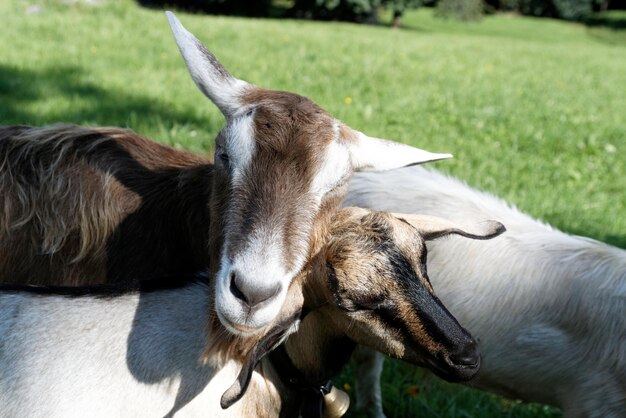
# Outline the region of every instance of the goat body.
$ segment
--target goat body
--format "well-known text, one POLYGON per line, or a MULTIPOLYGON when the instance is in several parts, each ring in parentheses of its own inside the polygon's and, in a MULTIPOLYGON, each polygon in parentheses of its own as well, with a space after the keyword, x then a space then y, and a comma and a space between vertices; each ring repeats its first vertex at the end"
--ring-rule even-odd
MULTIPOLYGON (((253 398, 247 395, 230 409, 224 412, 218 407, 221 395, 236 378, 240 366, 234 361, 202 364, 200 359, 207 343, 215 336, 207 335, 207 323, 210 306, 208 289, 203 284, 190 284, 180 288, 114 296, 72 296, 5 291, 0 294, 0 392, 0 416, 58 417, 81 416, 174 416, 257 416, 259 411, 266 411, 269 416, 276 415, 280 406, 267 397, 253 398)), ((278 397, 270 380, 259 381, 259 373, 254 373, 249 393, 257 392, 256 384, 262 384, 263 391, 278 397)))
MULTIPOLYGON (((483 361, 481 369, 472 385, 509 397, 560 406, 568 417, 626 417, 626 251, 587 238, 565 234, 522 213, 493 196, 477 191, 458 181, 435 171, 415 167, 375 174, 359 174, 353 177, 345 204, 375 209, 437 215, 459 222, 472 222, 482 219, 495 219, 506 225, 507 233, 493 241, 464 240, 453 237, 445 241, 428 243, 429 254, 428 269, 433 279, 433 287, 447 307, 479 340, 483 361)), ((376 393, 365 394, 375 383, 364 381, 361 386, 364 396, 374 400, 368 403, 376 405, 376 393)), ((379 402, 378 413, 383 415, 379 402)))

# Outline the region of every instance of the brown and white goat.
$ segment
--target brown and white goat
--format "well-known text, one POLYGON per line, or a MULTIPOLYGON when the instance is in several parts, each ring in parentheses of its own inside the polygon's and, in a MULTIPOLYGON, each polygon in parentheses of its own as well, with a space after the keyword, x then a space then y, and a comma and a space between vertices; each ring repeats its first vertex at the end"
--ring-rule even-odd
POLYGON ((452 233, 485 240, 503 231, 501 223, 490 222, 469 230, 439 219, 410 216, 399 219, 387 213, 348 208, 338 212, 332 223, 332 238, 291 285, 287 302, 275 323, 263 331, 265 336, 241 337, 220 335, 205 326, 212 300, 203 283, 189 283, 177 288, 118 294, 88 294, 94 289, 66 288, 63 295, 44 288, 0 285, 0 415, 5 416, 206 416, 296 416, 303 394, 302 385, 318 386, 334 375, 348 359, 355 343, 366 344, 386 354, 428 367, 450 381, 464 381, 476 374, 481 360, 475 342, 433 294, 425 268, 426 250, 424 241, 452 233), (254 347, 242 369, 237 361, 208 356, 205 365, 199 362, 207 341, 226 337, 234 344, 242 343, 254 347), (294 385, 291 375, 281 374, 274 356, 264 357, 268 350, 297 328, 285 343, 284 353, 302 381, 294 385), (232 407, 222 411, 220 404, 232 407))
MULTIPOLYGON (((386 169, 450 157, 442 154, 433 154, 404 145, 369 137, 344 125, 307 98, 291 93, 261 89, 234 77, 169 11, 168 18, 178 46, 193 79, 202 92, 216 104, 226 118, 226 125, 216 138, 215 165, 190 168, 189 162, 174 160, 171 165, 181 164, 173 172, 153 160, 149 150, 130 149, 133 145, 105 144, 86 151, 87 157, 72 155, 73 148, 60 148, 56 154, 45 157, 60 170, 81 179, 65 185, 55 171, 28 160, 28 154, 36 147, 29 138, 55 133, 24 128, 4 130, 2 183, 5 213, 4 228, 14 236, 23 234, 18 228, 46 234, 48 225, 64 227, 54 217, 80 218, 80 228, 65 235, 75 240, 87 237, 76 254, 58 253, 56 258, 70 260, 86 254, 90 240, 106 241, 112 237, 131 246, 125 250, 128 261, 115 256, 115 248, 107 248, 106 255, 111 261, 105 269, 95 266, 90 273, 96 281, 116 281, 115 272, 133 273, 134 252, 145 243, 143 236, 118 233, 119 226, 129 231, 138 229, 137 223, 127 224, 134 215, 149 211, 154 227, 163 235, 149 233, 150 239, 181 242, 186 240, 185 228, 208 228, 207 261, 215 281, 216 313, 223 324, 234 333, 252 332, 269 323, 279 310, 290 282, 314 253, 323 245, 329 220, 344 195, 347 180, 354 170, 386 169), (33 187, 53 187, 68 200, 64 205, 46 208, 51 202, 34 196, 28 185, 31 177, 43 182, 33 187), (195 208, 195 215, 181 218, 188 224, 168 228, 165 224, 172 218, 180 218, 199 195, 203 208, 195 208), (164 189, 161 183, 185 181, 178 190, 182 195, 177 198, 156 193, 164 189), (98 149, 114 146, 106 155, 141 154, 119 162, 98 154, 98 149), (201 187, 194 196, 186 199, 184 187, 201 187), (142 178, 151 177, 156 184, 146 184, 129 172, 138 172, 142 178), (54 212, 68 207, 79 210, 72 213, 54 212), (64 158, 74 159, 70 168, 64 158), (117 199, 119 195, 129 196, 126 200, 117 199), (82 219, 95 215, 99 220, 82 219), (22 179, 19 185, 13 184, 14 179, 22 179), (27 159, 12 160, 25 154, 27 159), (130 267, 116 265, 128 262, 130 267)), ((171 265, 185 263, 171 255, 156 251, 146 259, 157 259, 155 269, 164 265, 158 259, 164 256, 171 265)), ((43 250, 60 248, 56 237, 66 232, 52 231, 53 237, 43 239, 43 250)), ((26 234, 16 249, 41 243, 26 234)), ((16 253, 10 256, 18 260, 31 251, 16 253)), ((75 276, 61 276, 61 280, 76 281, 75 276)), ((20 262, 27 265, 32 260, 24 258, 20 262)), ((18 280, 4 274, 4 280, 18 280)), ((93 136, 109 135, 106 131, 93 136)))
MULTIPOLYGON (((429 256, 428 271, 432 275, 434 288, 446 306, 479 341, 484 364, 471 385, 512 398, 559 406, 567 418, 626 418, 626 251, 585 237, 569 235, 536 220, 495 197, 472 188, 460 181, 433 170, 413 167, 382 174, 360 174, 353 177, 347 197, 347 203, 376 209, 437 215, 459 222, 474 222, 481 219, 496 219, 506 224, 507 233, 491 241, 480 242, 451 238, 443 242, 428 243, 429 256)), ((361 352, 361 360, 370 359, 362 366, 358 389, 362 404, 379 418, 383 415, 380 399, 379 372, 372 374, 372 370, 381 369, 383 360, 361 352)))

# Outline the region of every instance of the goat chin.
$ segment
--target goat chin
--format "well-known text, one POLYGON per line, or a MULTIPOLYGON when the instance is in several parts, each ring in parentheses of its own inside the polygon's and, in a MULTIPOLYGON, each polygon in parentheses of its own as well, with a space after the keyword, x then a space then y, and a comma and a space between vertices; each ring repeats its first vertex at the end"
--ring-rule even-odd
MULTIPOLYGON (((495 393, 529 402, 538 402, 561 407, 567 417, 626 417, 626 254, 623 250, 586 238, 566 234, 534 219, 490 195, 475 190, 463 183, 433 170, 413 167, 382 173, 358 173, 353 177, 345 204, 373 209, 436 215, 460 222, 470 222, 482 219, 495 219, 507 226, 507 232, 497 241, 480 241, 449 238, 444 242, 428 242, 428 270, 434 288, 442 301, 458 319, 479 340, 483 359, 482 367, 472 385, 495 393)), ((368 406, 372 415, 383 416, 376 382, 380 374, 360 370, 361 379, 358 388, 358 404, 368 406)), ((364 367, 370 367, 376 354, 358 351, 364 367)))

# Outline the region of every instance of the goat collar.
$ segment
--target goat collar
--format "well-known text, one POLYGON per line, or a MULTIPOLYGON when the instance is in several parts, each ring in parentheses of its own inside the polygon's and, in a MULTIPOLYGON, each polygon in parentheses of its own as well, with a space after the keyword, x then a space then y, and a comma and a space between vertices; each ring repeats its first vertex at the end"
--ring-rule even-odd
POLYGON ((269 359, 282 382, 289 388, 300 393, 299 410, 301 418, 322 418, 324 410, 324 396, 331 392, 332 386, 332 381, 328 380, 321 384, 310 383, 296 367, 291 360, 285 348, 283 343, 269 354, 269 359))

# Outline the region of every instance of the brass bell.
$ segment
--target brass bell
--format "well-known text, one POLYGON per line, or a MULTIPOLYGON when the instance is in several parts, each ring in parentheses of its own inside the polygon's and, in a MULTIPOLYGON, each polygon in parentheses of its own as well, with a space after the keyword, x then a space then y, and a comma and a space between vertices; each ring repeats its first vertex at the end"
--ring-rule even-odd
POLYGON ((350 400, 349 395, 345 392, 333 386, 330 391, 330 392, 324 395, 324 403, 323 418, 340 418, 346 413, 348 409, 350 404, 350 400))

